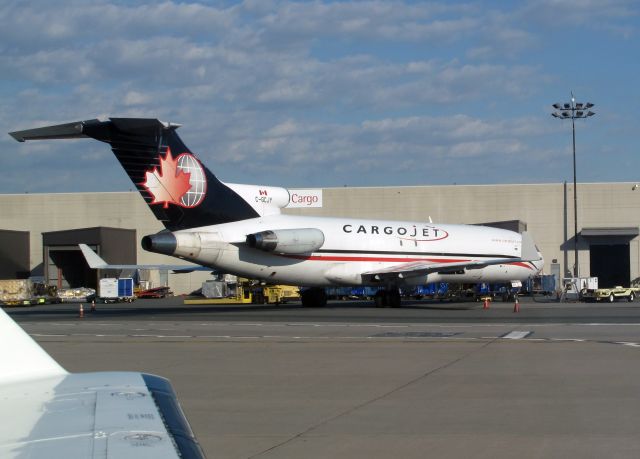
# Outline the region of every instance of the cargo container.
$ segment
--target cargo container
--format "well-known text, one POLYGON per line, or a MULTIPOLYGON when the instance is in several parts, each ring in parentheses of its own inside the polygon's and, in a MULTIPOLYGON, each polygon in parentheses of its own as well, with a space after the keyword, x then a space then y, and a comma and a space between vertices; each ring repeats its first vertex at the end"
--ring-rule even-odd
POLYGON ((133 278, 102 278, 99 283, 98 296, 97 300, 105 303, 112 302, 131 302, 135 300, 133 285, 133 278))
POLYGON ((524 289, 526 293, 534 294, 551 295, 556 293, 556 280, 554 275, 550 274, 546 275, 542 274, 534 277, 525 281, 525 289, 524 289))
POLYGON ((12 306, 25 306, 49 303, 55 303, 59 302, 55 287, 51 287, 39 282, 35 282, 31 279, 7 279, 5 280, 0 280, 0 304, 12 306))

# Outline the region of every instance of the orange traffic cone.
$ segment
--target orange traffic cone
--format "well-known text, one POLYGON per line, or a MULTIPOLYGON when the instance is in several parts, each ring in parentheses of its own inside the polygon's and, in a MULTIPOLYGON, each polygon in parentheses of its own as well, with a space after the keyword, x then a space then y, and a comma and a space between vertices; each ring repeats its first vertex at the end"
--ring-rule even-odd
POLYGON ((96 311, 95 300, 92 300, 91 307, 90 311, 93 312, 95 312, 96 311))
POLYGON ((489 299, 490 298, 486 297, 484 299, 483 305, 483 309, 489 309, 490 304, 489 299))
POLYGON ((79 318, 83 318, 84 316, 83 304, 80 304, 79 311, 79 318))
POLYGON ((519 313, 520 311, 520 307, 518 298, 516 296, 514 304, 514 308, 513 312, 515 313, 519 313))

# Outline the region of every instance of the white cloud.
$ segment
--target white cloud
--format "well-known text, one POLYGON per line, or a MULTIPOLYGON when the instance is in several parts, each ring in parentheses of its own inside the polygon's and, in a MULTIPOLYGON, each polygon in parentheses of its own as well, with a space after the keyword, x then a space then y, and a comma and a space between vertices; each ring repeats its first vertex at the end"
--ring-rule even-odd
MULTIPOLYGON (((576 12, 567 25, 609 39, 613 29, 631 37, 635 32, 633 3, 620 0, 559 2, 551 0, 503 7, 474 2, 466 3, 245 1, 237 3, 122 2, 105 0, 94 3, 69 0, 60 2, 6 2, 0 5, 3 27, 0 31, 0 82, 0 121, 8 130, 111 115, 153 117, 184 124, 179 133, 225 178, 234 181, 261 181, 268 175, 275 185, 364 181, 401 183, 422 180, 419 168, 438 162, 440 181, 448 174, 478 180, 465 166, 497 161, 534 161, 555 151, 548 134, 561 135, 561 126, 548 120, 549 82, 584 76, 573 70, 559 77, 557 66, 547 61, 559 43, 549 42, 546 35, 571 6, 576 12), (464 168, 456 167, 455 158, 465 158, 464 168)), ((2 148, 48 155, 42 165, 44 171, 68 151, 81 151, 81 157, 101 159, 83 143, 37 143, 20 146, 0 138, 2 148)), ((113 177, 122 172, 114 166, 113 177)))

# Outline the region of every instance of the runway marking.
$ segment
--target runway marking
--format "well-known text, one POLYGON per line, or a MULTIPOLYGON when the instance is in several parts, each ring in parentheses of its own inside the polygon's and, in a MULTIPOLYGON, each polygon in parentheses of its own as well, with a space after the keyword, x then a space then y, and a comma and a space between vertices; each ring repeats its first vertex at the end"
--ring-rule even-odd
POLYGON ((462 334, 459 332, 427 332, 423 331, 421 332, 418 331, 414 332, 385 332, 370 336, 373 338, 448 338, 462 334))
POLYGON ((461 332, 431 332, 427 331, 411 332, 386 332, 377 334, 356 336, 302 335, 293 336, 272 334, 254 335, 202 335, 198 334, 190 335, 151 334, 97 333, 29 333, 30 336, 40 338, 61 338, 80 337, 85 338, 89 337, 104 338, 147 338, 167 340, 183 339, 242 340, 281 340, 337 341, 335 342, 356 340, 365 341, 412 341, 416 342, 461 341, 493 341, 503 339, 515 341, 534 343, 585 343, 610 344, 640 349, 640 342, 620 341, 596 339, 564 338, 529 338, 533 331, 519 331, 515 330, 506 334, 497 336, 466 336, 461 332))
POLYGON ((529 336, 534 332, 531 331, 512 331, 502 336, 501 338, 506 339, 515 339, 513 340, 523 339, 529 336))

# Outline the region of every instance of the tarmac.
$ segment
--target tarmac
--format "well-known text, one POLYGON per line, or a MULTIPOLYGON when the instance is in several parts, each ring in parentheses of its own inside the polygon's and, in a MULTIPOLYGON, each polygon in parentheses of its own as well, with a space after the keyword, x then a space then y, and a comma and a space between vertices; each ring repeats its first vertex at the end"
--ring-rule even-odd
POLYGON ((640 458, 640 303, 590 304, 539 303, 523 300, 520 313, 513 313, 513 303, 495 303, 486 311, 481 304, 412 302, 399 309, 377 309, 360 302, 332 303, 326 308, 303 309, 299 304, 280 306, 182 306, 179 299, 137 301, 132 305, 99 305, 96 312, 77 318, 77 305, 55 305, 7 310, 68 371, 132 370, 157 374, 170 378, 187 416, 208 457, 233 458, 469 458, 640 458))

